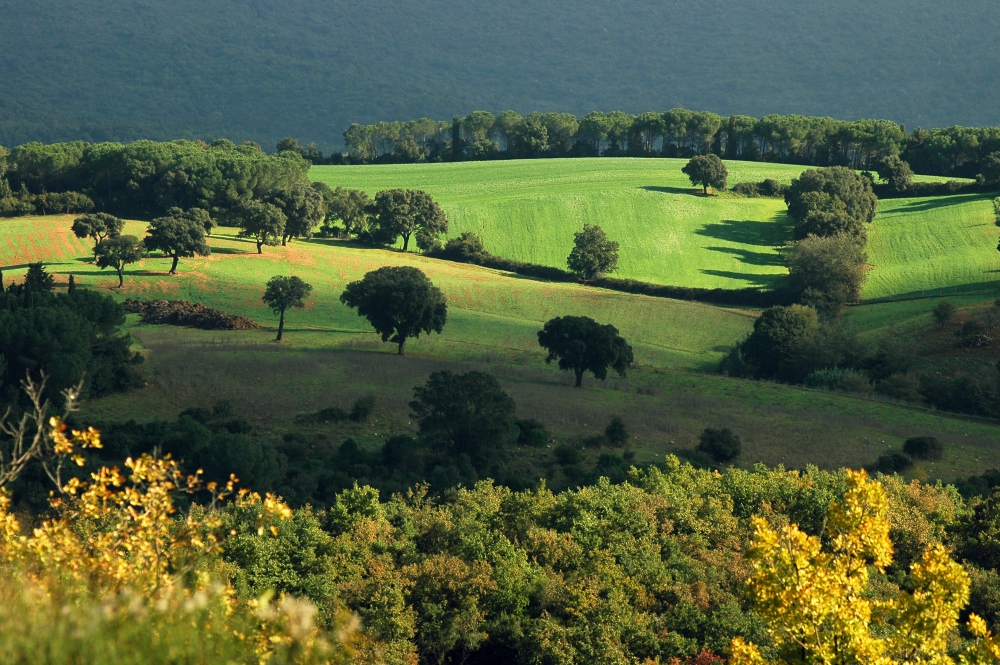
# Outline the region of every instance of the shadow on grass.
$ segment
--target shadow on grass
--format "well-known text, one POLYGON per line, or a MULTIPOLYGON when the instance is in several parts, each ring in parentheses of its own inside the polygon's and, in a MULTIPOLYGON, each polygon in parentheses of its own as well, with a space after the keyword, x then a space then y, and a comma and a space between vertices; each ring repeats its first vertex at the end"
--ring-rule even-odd
POLYGON ((939 209, 981 200, 992 200, 993 196, 986 194, 957 194, 944 196, 923 198, 916 199, 895 209, 891 212, 907 213, 921 212, 939 209))
POLYGON ((364 245, 354 241, 344 239, 328 238, 321 238, 315 237, 308 240, 308 244, 318 244, 335 247, 359 249, 380 249, 373 246, 364 245))
POLYGON ((235 248, 219 247, 212 247, 212 254, 229 255, 234 255, 255 254, 257 253, 255 249, 251 250, 247 250, 235 248))
POLYGON ((778 246, 791 239, 791 223, 786 219, 775 218, 769 221, 749 220, 723 220, 717 223, 710 223, 695 231, 696 234, 722 240, 757 246, 778 246))
POLYGON ((676 194, 694 196, 702 198, 710 198, 714 196, 714 194, 710 194, 706 196, 701 188, 688 188, 661 186, 641 186, 640 189, 652 192, 676 194))
POLYGON ((700 272, 704 274, 731 279, 740 280, 748 282, 747 286, 764 289, 772 289, 778 287, 785 276, 780 274, 764 274, 744 273, 729 271, 702 269, 700 272))
POLYGON ((736 248, 711 246, 705 248, 714 251, 729 254, 735 257, 741 262, 749 265, 768 266, 781 266, 785 263, 779 254, 763 252, 758 252, 736 248))
MULTIPOLYGON (((951 296, 982 296, 984 300, 1000 296, 1000 281, 982 281, 931 289, 917 290, 876 298, 863 300, 860 305, 922 299, 939 299, 951 296)), ((984 271, 990 273, 1000 272, 996 270, 984 271)))

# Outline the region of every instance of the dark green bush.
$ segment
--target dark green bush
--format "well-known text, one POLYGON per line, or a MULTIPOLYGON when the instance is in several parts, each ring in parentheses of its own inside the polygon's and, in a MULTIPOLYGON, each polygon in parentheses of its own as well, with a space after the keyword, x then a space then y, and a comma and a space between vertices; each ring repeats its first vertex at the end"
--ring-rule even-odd
POLYGON ((912 467, 914 463, 909 456, 898 451, 891 451, 880 456, 872 466, 872 470, 886 474, 900 473, 912 467))
POLYGON ((908 438, 904 444, 903 449, 906 454, 915 459, 935 461, 942 459, 943 455, 943 445, 936 437, 928 436, 921 436, 908 438))
POLYGON ((540 421, 532 419, 519 419, 516 421, 519 432, 518 435, 517 444, 532 447, 542 447, 546 445, 550 438, 548 431, 540 421))
POLYGON ((581 458, 580 450, 578 446, 568 443, 564 443, 557 446, 553 452, 557 462, 563 466, 575 464, 579 462, 581 458))
POLYGON ((610 446, 617 447, 622 447, 628 442, 629 435, 623 419, 617 415, 613 417, 604 431, 604 436, 610 446))
POLYGON ((348 416, 351 421, 356 422, 369 422, 377 403, 377 399, 374 394, 370 393, 356 399, 348 416))
POLYGON ((741 440, 728 428, 717 429, 706 428, 699 437, 699 442, 696 451, 709 455, 716 462, 724 462, 732 460, 741 453, 741 440))

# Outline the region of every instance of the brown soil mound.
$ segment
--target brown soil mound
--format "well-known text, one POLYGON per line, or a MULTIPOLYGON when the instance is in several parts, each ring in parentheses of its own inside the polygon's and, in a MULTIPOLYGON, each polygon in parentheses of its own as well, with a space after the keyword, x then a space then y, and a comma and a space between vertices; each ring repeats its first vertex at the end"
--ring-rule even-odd
POLYGON ((261 328, 249 317, 228 315, 200 304, 186 301, 176 301, 154 300, 148 301, 127 299, 123 304, 127 312, 140 314, 143 321, 147 323, 185 326, 211 330, 243 330, 261 328))

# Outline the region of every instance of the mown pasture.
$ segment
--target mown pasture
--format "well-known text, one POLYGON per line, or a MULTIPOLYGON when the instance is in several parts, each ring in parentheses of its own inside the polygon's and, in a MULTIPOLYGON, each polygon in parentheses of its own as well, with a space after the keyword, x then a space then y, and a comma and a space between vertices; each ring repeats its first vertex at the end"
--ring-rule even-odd
MULTIPOLYGON (((575 234, 585 224, 599 224, 622 248, 617 276, 659 283, 711 288, 771 287, 785 271, 778 250, 791 235, 783 201, 776 199, 748 199, 728 195, 704 197, 681 171, 686 159, 601 158, 597 159, 560 159, 403 165, 313 167, 309 177, 331 185, 375 191, 392 188, 416 188, 430 192, 449 215, 451 236, 468 230, 480 234, 488 251, 503 257, 563 268, 575 234)), ((804 169, 800 166, 727 161, 730 184, 771 178, 787 183, 804 169)))
MULTIPOLYGON (((450 236, 471 230, 481 235, 489 252, 508 258, 564 268, 576 232, 586 223, 601 225, 611 238, 622 243, 618 276, 666 284, 712 288, 773 287, 785 272, 779 249, 792 237, 784 203, 778 199, 746 199, 726 193, 705 198, 681 171, 686 159, 601 158, 400 165, 313 167, 310 177, 328 184, 375 192, 390 188, 419 188, 430 192, 442 205, 450 219, 450 236)), ((1000 280, 992 206, 987 195, 962 195, 920 199, 887 199, 880 202, 878 215, 870 229, 869 255, 872 266, 863 295, 865 299, 918 295, 937 289, 942 293, 978 291, 1000 280)), ((729 185, 771 178, 787 183, 805 168, 800 166, 729 161, 729 185)), ((918 176, 919 181, 933 181, 941 178, 918 176)))

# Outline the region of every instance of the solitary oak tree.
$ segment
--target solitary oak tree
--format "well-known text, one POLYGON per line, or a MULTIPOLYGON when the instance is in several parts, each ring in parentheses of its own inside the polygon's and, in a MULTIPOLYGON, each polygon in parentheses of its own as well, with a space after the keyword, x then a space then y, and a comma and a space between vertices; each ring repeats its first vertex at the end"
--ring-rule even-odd
POLYGON ((568 267, 581 278, 588 281, 601 274, 616 271, 619 255, 619 243, 608 239, 601 226, 585 224, 582 231, 575 233, 574 247, 568 257, 567 262, 568 267))
POLYGON ((681 170, 687 175, 693 185, 701 185, 706 196, 710 186, 718 190, 725 190, 727 185, 728 172, 722 160, 715 154, 694 156, 681 170))
POLYGON ((206 231, 204 223, 198 215, 188 215, 180 208, 171 208, 166 216, 154 219, 150 224, 144 243, 147 249, 160 251, 173 259, 169 274, 176 274, 179 257, 208 256, 211 251, 206 241, 206 231))
POLYGON ((518 430, 514 420, 515 404, 512 398, 504 391, 495 377, 478 371, 456 374, 449 371, 439 371, 431 374, 425 385, 414 387, 414 401, 409 402, 414 417, 419 423, 421 436, 456 454, 467 454, 478 463, 486 462, 505 446, 516 442, 518 430))
POLYGON ((407 339, 434 332, 441 333, 447 317, 447 308, 445 296, 419 269, 411 267, 384 267, 366 274, 363 279, 348 284, 340 299, 342 303, 358 310, 358 314, 367 318, 384 342, 389 341, 399 344, 397 354, 402 357, 407 339))
POLYGON ((897 155, 889 155, 880 160, 877 165, 877 172, 880 178, 888 184, 893 191, 900 192, 905 191, 912 183, 914 174, 907 162, 903 160, 897 155))
POLYGON ((107 238, 113 238, 119 236, 124 227, 124 221, 112 215, 105 213, 94 213, 80 216, 75 219, 72 225, 72 231, 79 238, 91 238, 94 242, 95 260, 97 245, 107 238))
POLYGON ((106 239, 97 245, 95 252, 96 256, 96 265, 102 269, 110 267, 115 269, 119 278, 119 288, 123 287, 123 271, 125 266, 137 262, 142 259, 145 253, 144 245, 136 236, 124 235, 106 239))
POLYGON ((284 235, 286 216, 280 209, 272 204, 255 201, 249 201, 240 207, 236 212, 240 227, 238 237, 250 238, 256 240, 257 252, 261 254, 263 245, 273 246, 278 245, 284 235))
POLYGON ((557 359, 561 370, 573 370, 576 378, 575 387, 581 387, 584 373, 590 370, 598 380, 605 380, 609 367, 624 377, 634 358, 632 348, 620 335, 614 326, 600 324, 588 317, 567 316, 555 318, 547 322, 538 334, 539 345, 548 350, 547 363, 557 359))
POLYGON ((448 221, 444 212, 428 193, 418 190, 391 189, 378 192, 370 209, 374 224, 374 239, 386 245, 392 245, 400 235, 404 239, 403 251, 407 250, 410 237, 419 231, 418 242, 422 249, 428 249, 427 245, 435 240, 438 235, 448 231, 448 221))
POLYGON ((268 281, 262 299, 274 312, 280 316, 276 341, 281 342, 283 335, 283 331, 286 309, 291 308, 302 309, 305 305, 305 300, 311 294, 312 286, 294 275, 289 277, 281 276, 274 276, 268 281))

